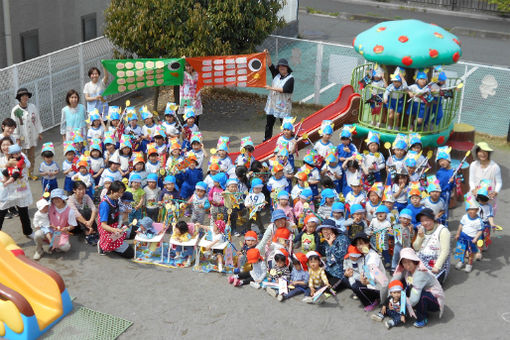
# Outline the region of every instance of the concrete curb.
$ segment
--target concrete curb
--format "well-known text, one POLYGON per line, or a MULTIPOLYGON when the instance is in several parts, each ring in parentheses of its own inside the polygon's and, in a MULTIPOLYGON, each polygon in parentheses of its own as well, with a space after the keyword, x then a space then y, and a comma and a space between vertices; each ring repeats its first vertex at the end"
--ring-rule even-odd
POLYGON ((333 0, 336 2, 345 3, 349 3, 370 6, 380 8, 401 9, 405 10, 414 11, 444 15, 445 16, 452 16, 483 20, 497 21, 510 22, 510 18, 505 18, 497 16, 485 14, 455 11, 445 10, 436 8, 424 7, 410 5, 406 3, 399 4, 395 3, 389 3, 376 1, 362 0, 333 0))
POLYGON ((504 40, 510 40, 510 33, 490 31, 484 30, 477 30, 469 28, 456 26, 451 29, 450 32, 454 34, 460 35, 469 36, 480 38, 488 38, 504 40))
MULTIPOLYGON (((456 26, 452 28, 442 26, 443 28, 450 31, 451 33, 459 35, 475 37, 480 38, 486 38, 504 40, 510 40, 510 33, 467 28, 465 27, 456 26)), ((394 18, 380 17, 373 16, 348 13, 344 12, 340 12, 337 16, 333 16, 328 14, 316 13, 310 13, 305 9, 300 9, 299 12, 310 15, 327 18, 346 20, 352 20, 376 23, 395 20, 394 18)))

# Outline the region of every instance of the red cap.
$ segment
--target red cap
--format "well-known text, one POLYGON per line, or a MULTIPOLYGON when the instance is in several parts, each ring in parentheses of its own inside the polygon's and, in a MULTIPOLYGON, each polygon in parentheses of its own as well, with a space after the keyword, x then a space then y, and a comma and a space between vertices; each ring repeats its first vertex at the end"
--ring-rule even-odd
POLYGON ((402 291, 403 289, 403 285, 401 281, 399 280, 394 280, 390 282, 388 287, 389 291, 389 292, 398 291, 402 291))
POLYGON ((285 227, 283 228, 277 228, 274 235, 273 240, 273 242, 277 242, 279 237, 280 238, 281 238, 289 241, 291 232, 286 228, 285 227))
POLYGON ((258 236, 255 231, 250 230, 245 233, 244 238, 246 240, 252 240, 256 241, 258 240, 258 236))
POLYGON ((299 261, 304 271, 308 271, 307 262, 307 258, 305 254, 303 253, 298 252, 293 254, 293 257, 299 261))
POLYGON ((349 245, 347 253, 344 257, 344 259, 346 259, 352 254, 357 254, 361 255, 361 253, 358 249, 358 248, 352 245, 349 245))
POLYGON ((311 219, 315 219, 315 221, 317 224, 321 222, 320 221, 319 219, 315 214, 311 213, 312 214, 308 214, 305 218, 304 220, 305 226, 311 219))
POLYGON ((248 249, 246 256, 247 258, 247 262, 251 264, 257 263, 259 261, 263 261, 263 259, 260 254, 259 250, 256 248, 250 248, 252 249, 248 249))

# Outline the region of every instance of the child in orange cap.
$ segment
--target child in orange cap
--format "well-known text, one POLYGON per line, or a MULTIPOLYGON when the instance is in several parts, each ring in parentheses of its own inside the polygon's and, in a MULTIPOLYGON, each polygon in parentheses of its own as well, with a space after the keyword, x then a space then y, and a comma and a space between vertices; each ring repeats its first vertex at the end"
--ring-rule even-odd
MULTIPOLYGON (((348 281, 349 287, 352 287, 356 282, 360 282, 360 279, 363 268, 363 260, 361 256, 361 252, 353 245, 349 245, 347 253, 344 258, 343 266, 344 268, 344 280, 348 281)), ((356 300, 358 299, 356 295, 352 293, 351 298, 356 300)))
MULTIPOLYGON (((284 247, 275 251, 274 259, 272 268, 268 272, 267 279, 268 277, 268 282, 279 283, 279 280, 282 279, 289 282, 291 276, 289 266, 289 253, 284 247)), ((266 287, 266 292, 273 297, 277 297, 278 291, 272 287, 266 287)))
POLYGON ((397 280, 392 280, 388 287, 389 291, 389 295, 382 307, 380 312, 376 314, 371 315, 371 320, 382 322, 385 316, 387 316, 391 319, 385 322, 385 326, 389 329, 399 325, 405 323, 406 320, 405 315, 406 315, 405 308, 406 300, 406 296, 402 294, 403 289, 403 285, 401 281, 397 280))
POLYGON ((313 297, 318 290, 325 286, 331 287, 330 285, 321 261, 319 253, 315 251, 311 251, 306 254, 308 261, 307 263, 309 268, 309 288, 310 290, 306 296, 302 301, 308 303, 313 303, 313 297))
POLYGON ((308 284, 309 280, 309 276, 307 264, 307 259, 305 253, 294 253, 292 256, 292 260, 293 268, 291 272, 291 278, 288 286, 289 292, 284 294, 278 294, 277 300, 281 302, 292 297, 297 295, 310 293, 309 292, 308 284))
POLYGON ((267 272, 267 268, 265 262, 257 248, 252 248, 247 251, 246 257, 248 264, 251 264, 252 268, 251 272, 246 272, 240 273, 235 279, 234 277, 233 285, 237 287, 248 284, 258 290, 261 286, 262 281, 266 278, 267 272))
POLYGON ((320 222, 319 218, 314 214, 308 214, 305 218, 305 226, 302 232, 298 234, 296 238, 295 237, 296 242, 296 246, 301 252, 306 253, 310 251, 314 251, 317 250, 320 242, 319 234, 315 231, 320 222))
MULTIPOLYGON (((248 250, 253 248, 257 245, 258 237, 255 231, 250 230, 245 233, 244 238, 244 244, 242 244, 242 247, 239 252, 238 259, 238 267, 234 269, 234 273, 238 274, 241 272, 248 272, 251 268, 247 262, 247 258, 246 255, 248 250)), ((229 277, 228 281, 232 284, 235 277, 235 275, 229 277)))

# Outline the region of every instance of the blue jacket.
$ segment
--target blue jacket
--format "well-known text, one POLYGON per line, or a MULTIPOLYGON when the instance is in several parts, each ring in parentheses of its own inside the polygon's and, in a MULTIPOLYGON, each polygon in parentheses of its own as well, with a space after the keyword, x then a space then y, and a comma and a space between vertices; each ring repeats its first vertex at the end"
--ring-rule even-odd
POLYGON ((190 197, 193 193, 195 189, 195 185, 199 182, 203 180, 203 173, 201 168, 190 169, 188 168, 183 174, 183 180, 180 194, 181 198, 186 199, 190 197))
POLYGON ((343 265, 344 257, 347 253, 347 250, 350 243, 348 237, 343 233, 339 233, 331 246, 326 242, 323 243, 322 248, 325 259, 326 266, 325 267, 325 271, 335 278, 342 279, 344 276, 344 272, 343 265))
POLYGON ((342 143, 337 146, 337 150, 338 158, 348 158, 352 156, 357 150, 356 146, 351 142, 348 146, 350 150, 349 152, 344 151, 344 146, 342 143))

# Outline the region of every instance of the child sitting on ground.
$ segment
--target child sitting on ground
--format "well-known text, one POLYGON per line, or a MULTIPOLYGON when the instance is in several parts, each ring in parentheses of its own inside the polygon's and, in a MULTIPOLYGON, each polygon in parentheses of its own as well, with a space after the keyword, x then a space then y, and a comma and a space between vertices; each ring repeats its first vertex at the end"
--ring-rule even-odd
MULTIPOLYGON (((173 229, 172 239, 176 240, 182 243, 189 241, 192 237, 191 233, 190 235, 188 224, 184 221, 179 221, 175 226, 174 231, 173 229)), ((191 266, 191 259, 193 251, 193 246, 188 247, 184 246, 175 246, 175 254, 174 258, 176 262, 181 264, 185 262, 185 266, 191 266)))
MULTIPOLYGON (((251 265, 247 263, 247 254, 248 250, 253 248, 257 245, 258 241, 258 234, 254 231, 250 230, 245 233, 244 238, 244 243, 242 244, 238 254, 237 268, 233 270, 236 275, 243 272, 249 272, 251 269, 251 265)), ((229 283, 232 284, 234 280, 237 276, 233 275, 229 277, 229 283)))
POLYGON ((306 254, 308 261, 307 263, 309 268, 309 288, 310 290, 306 296, 302 301, 308 303, 313 303, 313 297, 318 290, 325 286, 331 287, 330 285, 321 261, 319 253, 315 251, 311 251, 306 254))
POLYGON ((403 289, 403 285, 401 281, 397 280, 394 280, 389 283, 388 287, 389 291, 389 295, 383 304, 380 312, 371 316, 372 320, 379 321, 379 322, 383 321, 384 317, 388 316, 390 319, 385 322, 385 326, 389 329, 396 326, 400 325, 406 322, 406 314, 405 310, 406 306, 406 297, 402 293, 403 289))
POLYGON ((293 253, 292 260, 293 268, 292 268, 290 281, 288 285, 288 293, 279 294, 277 297, 278 301, 282 302, 282 301, 290 298, 297 295, 302 294, 306 294, 309 290, 308 285, 309 279, 309 275, 307 265, 307 259, 305 254, 301 253, 293 253))
MULTIPOLYGON (((344 271, 344 280, 342 281, 347 281, 349 287, 354 287, 356 284, 361 285, 361 276, 364 259, 361 257, 361 253, 354 245, 349 245, 347 253, 344 257, 343 265, 344 271)), ((358 298, 354 293, 351 296, 352 299, 357 300, 358 298)))
MULTIPOLYGON (((289 282, 291 276, 289 266, 289 254, 287 250, 283 248, 276 250, 274 257, 273 266, 268 272, 267 281, 273 283, 279 283, 280 280, 285 280, 283 281, 289 282)), ((266 292, 270 295, 274 297, 278 297, 278 290, 273 287, 269 286, 266 288, 266 292)))
POLYGON ((252 269, 248 273, 244 272, 239 274, 238 277, 233 280, 233 285, 237 287, 248 284, 258 290, 261 286, 262 281, 266 278, 267 274, 267 269, 266 264, 259 251, 257 248, 252 248, 247 251, 246 257, 247 259, 247 263, 251 265, 252 269))
POLYGON ((347 231, 345 226, 344 225, 345 218, 344 217, 344 204, 340 202, 334 202, 332 208, 332 212, 331 217, 328 217, 335 222, 336 228, 344 233, 347 231))
MULTIPOLYGON (((39 231, 43 233, 48 243, 51 243, 52 237, 50 224, 49 215, 48 216, 50 202, 43 198, 36 202, 37 209, 38 209, 34 215, 33 222, 35 232, 39 231)), ((37 248, 34 254, 33 259, 38 260, 43 256, 44 252, 42 245, 42 243, 38 243, 37 248)))

